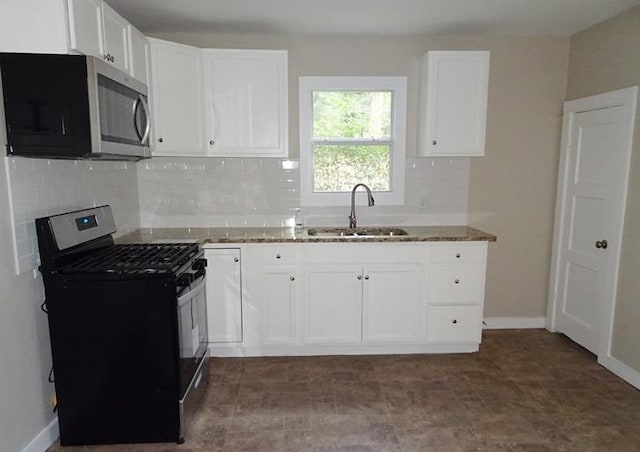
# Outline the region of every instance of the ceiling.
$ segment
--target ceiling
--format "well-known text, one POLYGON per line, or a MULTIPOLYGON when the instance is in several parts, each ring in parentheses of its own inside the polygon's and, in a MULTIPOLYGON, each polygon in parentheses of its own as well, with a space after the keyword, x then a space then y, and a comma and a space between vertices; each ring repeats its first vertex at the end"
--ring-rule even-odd
POLYGON ((242 33, 378 35, 432 35, 455 34, 529 36, 568 36, 632 7, 640 4, 640 0, 181 0, 106 0, 111 6, 145 33, 200 31, 242 33))

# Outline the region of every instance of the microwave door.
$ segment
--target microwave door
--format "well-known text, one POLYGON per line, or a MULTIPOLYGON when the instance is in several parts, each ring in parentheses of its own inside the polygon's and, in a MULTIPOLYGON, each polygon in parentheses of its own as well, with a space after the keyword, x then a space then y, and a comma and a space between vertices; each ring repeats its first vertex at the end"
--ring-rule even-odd
POLYGON ((139 94, 135 91, 99 73, 98 78, 98 87, 100 134, 102 142, 116 143, 135 146, 140 144, 141 139, 135 127, 133 113, 138 110, 139 98, 139 94))

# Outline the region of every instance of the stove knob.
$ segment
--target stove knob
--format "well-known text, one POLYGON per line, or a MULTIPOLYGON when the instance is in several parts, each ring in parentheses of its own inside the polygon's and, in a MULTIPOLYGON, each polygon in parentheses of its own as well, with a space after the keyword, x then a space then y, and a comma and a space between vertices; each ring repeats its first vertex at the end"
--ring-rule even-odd
POLYGON ((192 269, 197 271, 198 270, 205 269, 203 268, 207 267, 207 260, 203 258, 199 258, 201 259, 197 259, 192 265, 192 269))

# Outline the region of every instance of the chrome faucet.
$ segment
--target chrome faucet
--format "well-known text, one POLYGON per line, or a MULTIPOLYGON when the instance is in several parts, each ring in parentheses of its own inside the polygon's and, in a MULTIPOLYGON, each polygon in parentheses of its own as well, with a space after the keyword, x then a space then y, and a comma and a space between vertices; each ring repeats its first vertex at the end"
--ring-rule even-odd
POLYGON ((357 224, 355 209, 355 194, 358 187, 364 187, 366 190, 368 198, 368 206, 374 206, 374 199, 372 195, 371 191, 368 186, 362 183, 359 183, 354 186, 351 193, 351 211, 349 217, 349 228, 356 228, 357 224))

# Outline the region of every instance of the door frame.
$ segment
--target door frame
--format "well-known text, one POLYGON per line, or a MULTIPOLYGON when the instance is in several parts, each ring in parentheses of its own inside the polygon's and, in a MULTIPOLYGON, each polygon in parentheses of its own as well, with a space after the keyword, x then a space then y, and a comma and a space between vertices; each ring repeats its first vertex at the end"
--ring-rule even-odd
POLYGON ((613 229, 618 236, 609 248, 610 256, 607 263, 607 270, 613 273, 607 280, 603 293, 610 302, 602 312, 603 316, 597 356, 599 364, 606 367, 611 355, 611 347, 616 300, 618 276, 622 245, 623 233, 633 142, 638 86, 631 87, 569 101, 564 102, 562 133, 558 177, 549 287, 546 325, 548 330, 556 331, 556 312, 558 305, 558 287, 562 278, 560 264, 561 252, 567 238, 562 235, 569 211, 565 201, 569 177, 571 136, 570 132, 576 113, 615 107, 624 107, 631 122, 623 157, 625 163, 621 189, 622 193, 616 191, 615 198, 621 201, 615 206, 616 216, 612 219, 613 229))

